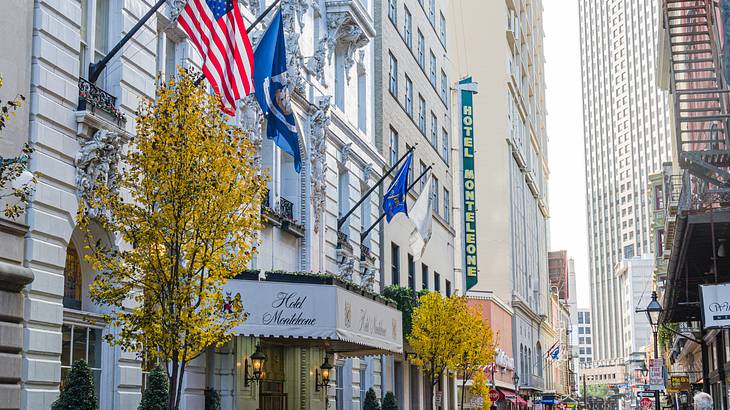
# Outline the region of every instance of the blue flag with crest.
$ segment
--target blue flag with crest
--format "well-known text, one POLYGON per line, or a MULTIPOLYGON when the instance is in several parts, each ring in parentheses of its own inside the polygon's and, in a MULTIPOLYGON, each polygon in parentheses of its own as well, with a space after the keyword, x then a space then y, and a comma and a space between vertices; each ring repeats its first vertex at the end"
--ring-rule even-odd
POLYGON ((395 215, 401 212, 408 214, 406 200, 406 196, 409 183, 409 170, 413 155, 411 151, 406 158, 404 164, 402 165, 395 178, 387 190, 383 199, 383 211, 385 212, 387 222, 390 222, 395 215))
POLYGON ((254 76, 255 96, 267 120, 267 137, 283 150, 293 157, 296 171, 301 172, 301 156, 296 124, 292 109, 290 93, 287 87, 288 79, 285 41, 281 14, 280 10, 274 17, 254 52, 254 76))

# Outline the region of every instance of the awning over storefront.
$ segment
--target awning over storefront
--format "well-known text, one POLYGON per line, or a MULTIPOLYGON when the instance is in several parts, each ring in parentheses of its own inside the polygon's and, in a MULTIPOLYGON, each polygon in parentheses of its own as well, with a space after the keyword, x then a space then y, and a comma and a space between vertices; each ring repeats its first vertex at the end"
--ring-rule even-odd
POLYGON ((521 396, 516 394, 513 390, 498 387, 497 390, 501 393, 501 398, 519 406, 527 406, 528 403, 521 396))
MULTIPOLYGON (((353 344, 372 351, 382 350, 402 354, 402 317, 400 311, 363 292, 356 292, 345 287, 334 281, 320 284, 273 281, 241 280, 232 279, 225 286, 224 291, 232 295, 241 294, 244 310, 250 315, 243 325, 235 329, 236 334, 247 336, 285 338, 320 339, 341 342, 335 345, 343 347, 348 344, 353 344)), ((353 347, 342 351, 355 351, 353 347)))

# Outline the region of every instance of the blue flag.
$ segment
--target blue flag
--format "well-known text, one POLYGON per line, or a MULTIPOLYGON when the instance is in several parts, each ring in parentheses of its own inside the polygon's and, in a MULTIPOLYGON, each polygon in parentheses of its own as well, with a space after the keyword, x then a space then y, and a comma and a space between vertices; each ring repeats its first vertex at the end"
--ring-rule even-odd
POLYGON ((287 88, 288 80, 285 39, 281 17, 281 10, 274 17, 254 52, 254 73, 253 77, 256 98, 267 120, 267 137, 275 142, 275 144, 294 158, 296 172, 301 172, 301 156, 296 124, 291 105, 291 97, 287 88))
POLYGON ((560 356, 560 346, 558 345, 551 353, 550 355, 552 360, 559 360, 560 356))
POLYGON ((397 213, 403 212, 407 215, 408 213, 406 201, 406 196, 409 183, 408 180, 409 169, 411 164, 413 154, 411 151, 406 158, 404 163, 398 172, 395 178, 389 187, 383 199, 383 210, 386 214, 386 219, 389 223, 397 213))

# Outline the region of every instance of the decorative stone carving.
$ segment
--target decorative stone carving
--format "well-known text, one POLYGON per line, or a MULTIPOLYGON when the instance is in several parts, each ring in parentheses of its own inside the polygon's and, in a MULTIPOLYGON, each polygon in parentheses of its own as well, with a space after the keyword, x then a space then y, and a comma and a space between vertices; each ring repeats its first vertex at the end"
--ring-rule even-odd
POLYGON ((347 81, 350 82, 350 70, 355 63, 354 52, 368 44, 369 38, 365 32, 353 18, 349 12, 331 12, 327 14, 328 22, 328 40, 329 58, 330 62, 335 50, 340 46, 344 47, 345 51, 345 62, 344 62, 347 81))
POLYGON ((309 7, 309 0, 281 0, 282 19, 287 47, 287 60, 289 76, 289 88, 291 92, 298 92, 304 95, 304 81, 299 68, 304 65, 304 59, 299 44, 299 40, 300 34, 304 27, 304 15, 309 7))
POLYGON ((336 256, 338 263, 337 270, 337 274, 343 279, 348 281, 352 281, 354 269, 355 260, 351 252, 346 249, 338 248, 336 251, 336 256))
POLYGON ((188 0, 166 0, 167 4, 167 16, 171 21, 175 21, 185 6, 188 0))
POLYGON ((346 165, 350 158, 350 157, 352 150, 352 143, 348 143, 343 145, 340 149, 340 163, 344 166, 346 165))
POLYGON ((80 140, 80 148, 75 161, 77 170, 76 181, 78 195, 85 204, 87 215, 94 217, 98 216, 106 210, 99 207, 93 192, 100 186, 106 186, 112 190, 116 190, 119 176, 118 168, 122 158, 122 148, 126 140, 122 135, 102 129, 96 132, 91 138, 80 140))
POLYGON ((256 16, 259 14, 260 10, 260 0, 240 0, 240 3, 249 10, 256 16))
POLYGON ((371 177, 374 170, 373 164, 372 163, 368 163, 364 166, 363 171, 363 182, 368 183, 371 177))
POLYGON ((374 288, 375 281, 377 270, 373 268, 369 267, 365 267, 361 276, 361 286, 369 290, 373 290, 374 288))
POLYGON ((312 72, 317 80, 322 84, 326 85, 325 77, 324 73, 325 67, 327 63, 326 58, 327 49, 328 35, 325 33, 320 41, 317 45, 313 55, 309 59, 307 64, 307 68, 312 72))
POLYGON ((263 114, 258 104, 253 95, 250 95, 238 102, 239 110, 239 117, 240 125, 249 138, 256 146, 260 146, 262 142, 262 132, 263 114))
POLYGON ((318 103, 317 108, 310 114, 310 140, 311 148, 310 159, 311 169, 312 191, 311 195, 313 208, 314 233, 318 232, 325 205, 326 192, 326 178, 328 169, 326 158, 326 130, 330 123, 330 116, 329 112, 331 96, 324 96, 318 103))
POLYGON ((366 72, 365 57, 365 50, 363 49, 359 49, 358 52, 357 66, 357 70, 358 74, 362 74, 366 72))

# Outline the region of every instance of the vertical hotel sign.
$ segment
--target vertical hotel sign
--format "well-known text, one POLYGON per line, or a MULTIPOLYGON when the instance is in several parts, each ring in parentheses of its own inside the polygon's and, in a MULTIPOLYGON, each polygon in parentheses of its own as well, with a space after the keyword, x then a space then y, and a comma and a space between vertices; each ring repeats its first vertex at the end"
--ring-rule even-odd
POLYGON ((464 255, 464 272, 466 279, 466 290, 476 286, 478 279, 477 250, 476 217, 475 178, 474 149, 474 136, 473 95, 476 91, 476 83, 473 83, 470 76, 459 81, 461 120, 461 127, 462 171, 463 209, 464 255))

